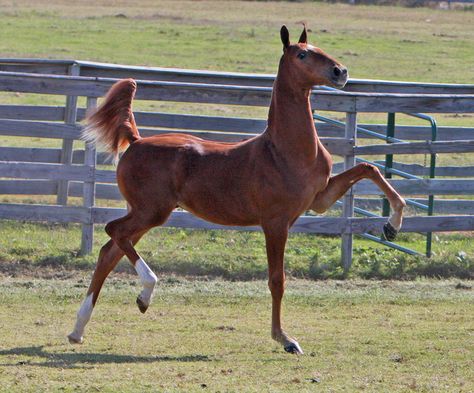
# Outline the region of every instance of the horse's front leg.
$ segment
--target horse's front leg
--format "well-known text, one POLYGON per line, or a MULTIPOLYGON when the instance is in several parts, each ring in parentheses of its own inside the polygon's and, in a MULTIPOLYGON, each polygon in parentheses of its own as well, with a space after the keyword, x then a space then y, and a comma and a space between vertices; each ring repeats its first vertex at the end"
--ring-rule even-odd
POLYGON ((405 201, 386 180, 375 166, 367 163, 361 163, 346 171, 330 178, 327 186, 324 190, 318 193, 312 203, 310 208, 318 213, 322 213, 326 211, 339 199, 345 194, 347 190, 357 182, 365 178, 373 181, 385 194, 389 202, 393 212, 384 228, 384 234, 388 241, 394 240, 402 224, 402 219, 403 209, 406 205, 405 201))
POLYGON ((288 231, 289 225, 287 221, 276 220, 267 222, 262 225, 265 236, 268 262, 269 281, 268 282, 272 297, 272 323, 271 332, 272 338, 283 345, 285 350, 290 353, 303 354, 303 352, 297 341, 286 334, 282 328, 281 321, 281 303, 285 288, 284 255, 285 247, 288 235, 288 231))

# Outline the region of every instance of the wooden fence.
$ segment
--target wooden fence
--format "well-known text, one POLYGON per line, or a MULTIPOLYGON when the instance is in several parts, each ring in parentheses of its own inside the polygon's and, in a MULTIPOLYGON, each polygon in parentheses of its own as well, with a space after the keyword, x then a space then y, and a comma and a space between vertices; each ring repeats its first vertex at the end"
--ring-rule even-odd
MULTIPOLYGON (((78 106, 78 97, 86 97, 87 107, 93 108, 118 77, 133 77, 139 79, 136 99, 267 107, 270 102, 272 75, 234 74, 111 65, 87 62, 11 59, 0 59, 0 91, 66 96, 65 106, 25 105, 0 105, 0 135, 23 137, 62 139, 62 148, 0 147, 0 195, 56 195, 56 205, 0 203, 0 218, 8 219, 82 223, 83 227, 81 251, 86 254, 92 250, 93 224, 106 222, 126 214, 124 209, 96 206, 96 199, 121 200, 113 169, 104 169, 105 157, 90 144, 75 150, 82 126, 78 123, 85 117, 86 109, 78 106), (71 206, 67 199, 71 197, 82 197, 82 206, 71 206)), ((350 168, 358 155, 465 153, 474 152, 474 128, 438 127, 438 141, 430 143, 431 129, 426 126, 396 126, 396 138, 410 140, 410 143, 358 144, 358 138, 368 138, 363 134, 357 135, 357 114, 367 112, 381 112, 474 113, 474 85, 461 85, 351 80, 345 92, 315 91, 311 96, 313 109, 345 113, 345 128, 317 122, 318 132, 331 153, 342 157, 342 162, 335 165, 335 172, 350 168)), ((143 136, 167 132, 185 132, 213 140, 235 141, 247 138, 264 130, 266 120, 259 119, 146 112, 135 112, 136 121, 143 136)), ((367 199, 366 196, 380 196, 380 191, 371 183, 363 180, 343 198, 343 217, 302 216, 293 226, 292 231, 342 235, 342 255, 344 266, 349 268, 352 257, 352 236, 356 234, 381 230, 386 218, 354 218, 354 204, 360 202, 374 208, 381 199, 367 199)), ((474 194, 474 166, 457 167, 445 166, 436 169, 441 179, 394 179, 389 181, 405 196, 411 195, 422 203, 427 195, 457 195, 468 196, 474 194)), ((406 217, 402 231, 414 232, 474 230, 474 200, 440 199, 435 202, 435 213, 444 215, 406 217)), ((185 212, 175 210, 166 225, 173 227, 257 230, 253 227, 224 227, 203 221, 185 212)), ((397 163, 393 167, 424 177, 428 170, 424 165, 397 163)), ((364 124, 363 127, 373 131, 385 133, 385 125, 364 124)))

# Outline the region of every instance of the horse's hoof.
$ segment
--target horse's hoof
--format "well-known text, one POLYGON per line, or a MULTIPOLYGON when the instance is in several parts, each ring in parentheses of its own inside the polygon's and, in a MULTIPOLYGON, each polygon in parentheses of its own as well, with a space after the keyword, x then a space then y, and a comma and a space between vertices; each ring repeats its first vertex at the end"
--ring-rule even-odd
POLYGON ((83 342, 84 341, 82 335, 81 337, 77 337, 72 333, 67 336, 70 344, 82 344, 83 342))
POLYGON ((298 355, 302 355, 304 353, 303 351, 297 342, 293 342, 295 343, 289 343, 288 345, 284 346, 284 350, 289 353, 298 355))
POLYGON ((390 222, 387 222, 383 227, 383 234, 385 238, 388 241, 394 241, 398 233, 398 230, 397 230, 392 226, 390 222))
POLYGON ((148 307, 142 300, 140 296, 138 296, 136 302, 141 313, 145 313, 147 311, 148 307))

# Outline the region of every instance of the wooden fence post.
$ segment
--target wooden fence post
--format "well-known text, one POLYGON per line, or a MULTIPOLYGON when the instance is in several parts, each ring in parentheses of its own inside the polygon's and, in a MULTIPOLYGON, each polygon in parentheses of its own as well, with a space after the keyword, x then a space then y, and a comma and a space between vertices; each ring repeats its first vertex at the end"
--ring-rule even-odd
MULTIPOLYGON (((77 118, 77 96, 67 96, 64 118, 65 124, 75 125, 77 118)), ((63 164, 71 164, 72 162, 74 139, 63 139, 60 161, 63 164)), ((68 188, 69 184, 68 180, 62 180, 58 182, 57 195, 57 205, 66 205, 68 198, 68 188)), ((80 66, 77 64, 72 64, 69 68, 68 74, 72 76, 78 76, 80 73, 80 66)))
MULTIPOLYGON (((341 262, 343 266, 345 275, 349 270, 352 263, 352 258, 353 236, 351 231, 348 233, 342 233, 341 258, 341 262)), ((349 140, 354 147, 356 143, 357 117, 357 112, 346 112, 345 138, 349 140)), ((344 218, 349 218, 353 216, 354 208, 354 194, 352 186, 343 198, 343 205, 342 214, 344 218)), ((344 171, 349 169, 355 165, 355 157, 354 153, 345 155, 344 160, 344 171)))
MULTIPOLYGON (((83 182, 83 206, 89 209, 88 216, 90 222, 83 224, 82 230, 81 251, 81 255, 85 255, 91 253, 93 246, 93 240, 94 224, 92 214, 92 208, 95 202, 95 174, 97 157, 95 144, 90 142, 86 142, 85 146, 84 165, 90 166, 92 168, 94 176, 92 181, 83 182)), ((87 97, 87 110, 89 111, 97 106, 97 98, 93 97, 87 97)))

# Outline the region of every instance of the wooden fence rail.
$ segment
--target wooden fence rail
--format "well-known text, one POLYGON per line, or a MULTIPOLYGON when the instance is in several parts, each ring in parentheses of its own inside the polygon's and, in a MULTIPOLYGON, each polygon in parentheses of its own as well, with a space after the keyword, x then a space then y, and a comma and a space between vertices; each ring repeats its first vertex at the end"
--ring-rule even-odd
MULTIPOLYGON (((19 161, 45 163, 60 163, 61 149, 57 148, 41 148, 7 147, 0 147, 0 161, 19 161)), ((474 177, 474 165, 468 165, 466 166, 438 166, 436 169, 437 176, 444 177, 474 177)), ((429 176, 429 168, 420 164, 410 164, 395 162, 393 168, 399 170, 418 176, 429 176)), ((80 164, 84 162, 84 150, 73 150, 72 159, 72 164, 80 164)), ((109 165, 111 161, 108 153, 99 152, 97 155, 97 165, 109 165)), ((333 173, 337 174, 343 170, 343 163, 336 162, 333 166, 333 173)), ((221 135, 226 135, 223 133, 208 133, 209 139, 220 140, 221 135)), ((158 130, 154 133, 168 132, 171 130, 158 130)), ((385 161, 374 161, 377 163, 383 165, 385 161)), ((145 136, 148 133, 140 133, 145 136)), ((465 149, 460 146, 460 150, 465 149)), ((326 145, 331 145, 327 142, 326 145)))
MULTIPOLYGON (((186 132, 193 131, 216 131, 228 133, 236 133, 254 135, 263 131, 266 126, 266 121, 262 119, 255 119, 196 115, 134 111, 136 121, 142 127, 148 127, 172 129, 181 129, 186 132)), ((20 127, 31 127, 31 123, 12 123, 7 120, 26 121, 34 120, 44 122, 42 126, 51 127, 55 126, 51 122, 63 121, 65 117, 65 107, 55 106, 9 105, 0 105, 0 124, 3 130, 14 129, 16 124, 20 127)), ((437 141, 464 140, 474 140, 474 127, 452 127, 438 126, 437 141)), ((431 128, 427 126, 410 126, 396 125, 395 132, 398 138, 405 140, 426 140, 431 138, 431 128)), ((344 129, 331 124, 317 121, 316 124, 320 137, 344 137, 344 129)), ((378 133, 385 133, 387 125, 377 124, 359 124, 359 126, 378 133)), ((85 108, 77 108, 77 121, 82 121, 85 117, 85 108)), ((73 127, 60 130, 71 130, 77 139, 79 127, 73 127)), ((373 138, 361 132, 357 139, 368 139, 373 138)))
MULTIPOLYGON (((191 83, 224 84, 246 86, 258 86, 271 87, 275 78, 275 74, 261 74, 220 72, 200 70, 191 70, 155 67, 150 67, 123 65, 75 60, 31 59, 19 59, 5 58, 0 60, 0 71, 63 75, 67 75, 71 66, 76 65, 79 69, 79 75, 106 78, 132 78, 142 80, 178 81, 191 83)), ((350 79, 344 89, 346 91, 389 93, 440 94, 474 94, 474 84, 454 84, 409 82, 376 80, 350 79)))
MULTIPOLYGON (((410 94, 388 93, 366 93, 335 91, 325 91, 315 90, 311 96, 312 109, 341 112, 410 112, 449 113, 474 113, 474 94, 410 94)), ((271 91, 271 87, 242 86, 158 81, 138 81, 137 100, 148 100, 203 103, 254 106, 269 106, 271 91)), ((102 97, 117 79, 48 75, 42 75, 23 73, 0 72, 0 91, 65 95, 73 95, 91 97, 102 97)))
MULTIPOLYGON (((0 91, 64 95, 65 106, 0 105, 0 135, 7 136, 62 139, 62 148, 0 147, 0 195, 57 195, 56 205, 43 205, 0 203, 0 218, 23 220, 75 222, 83 225, 81 251, 86 254, 92 250, 93 224, 106 222, 125 214, 125 210, 95 206, 95 199, 121 200, 114 171, 101 166, 108 164, 105 153, 96 153, 94 146, 85 143, 85 149, 78 149, 74 141, 78 142, 86 109, 78 106, 78 97, 87 97, 87 107, 92 109, 118 77, 140 77, 147 80, 138 81, 137 99, 232 105, 268 106, 273 76, 129 67, 86 62, 13 60, 0 59, 0 91), (70 206, 67 199, 72 196, 82 198, 82 206, 70 206)), ((357 155, 474 153, 474 128, 439 127, 437 142, 425 142, 431 135, 431 128, 424 126, 396 126, 397 137, 411 141, 407 143, 360 145, 356 141, 369 136, 357 132, 357 116, 359 112, 388 112, 474 113, 474 85, 419 84, 400 82, 352 80, 345 92, 314 91, 310 100, 314 109, 346 113, 345 129, 327 123, 316 122, 319 134, 331 153, 342 157, 342 162, 334 164, 335 173, 353 166, 357 155)), ((143 136, 168 132, 184 132, 216 140, 233 141, 251 137, 263 131, 267 122, 261 119, 143 112, 136 112, 136 119, 143 136)), ((386 218, 354 218, 354 206, 359 204, 373 208, 380 204, 380 199, 365 197, 378 196, 382 193, 370 181, 359 182, 343 199, 342 217, 301 216, 292 229, 297 232, 341 234, 343 239, 342 252, 345 268, 350 267, 353 234, 380 230, 386 218)), ((467 197, 474 195, 474 166, 458 167, 446 166, 437 168, 437 174, 451 179, 390 179, 391 184, 403 194, 424 203, 426 195, 461 195, 467 197)), ((439 199, 435 204, 435 212, 456 216, 408 217, 404 222, 403 231, 455 231, 474 230, 474 200, 439 199)), ((175 211, 166 225, 175 227, 225 229, 221 226, 205 222, 185 212, 175 211)), ((425 177, 428 169, 418 164, 395 163, 394 168, 425 177)), ((386 125, 363 124, 364 128, 377 132, 385 132, 386 125)), ((239 228, 229 227, 235 229, 256 230, 252 227, 239 228)))

